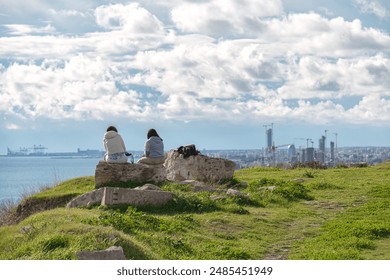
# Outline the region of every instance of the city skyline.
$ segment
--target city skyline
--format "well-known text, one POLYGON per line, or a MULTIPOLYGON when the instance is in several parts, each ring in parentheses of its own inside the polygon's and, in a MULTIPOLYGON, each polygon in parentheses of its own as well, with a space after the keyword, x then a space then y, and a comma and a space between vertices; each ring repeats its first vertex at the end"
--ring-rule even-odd
POLYGON ((276 145, 293 144, 306 147, 306 141, 297 139, 313 139, 315 147, 325 130, 329 131, 328 140, 335 140, 334 133, 338 134, 338 146, 390 146, 390 1, 378 0, 317 1, 289 0, 215 0, 195 1, 185 0, 163 1, 159 0, 119 1, 112 2, 104 0, 82 1, 71 0, 61 3, 46 0, 26 1, 18 0, 10 1, 0 0, 0 150, 0 154, 5 154, 7 147, 14 149, 25 146, 42 145, 53 151, 73 151, 77 149, 102 149, 102 138, 107 125, 117 126, 129 150, 142 150, 148 128, 156 128, 164 140, 167 150, 186 144, 196 144, 199 149, 260 149, 266 146, 263 125, 275 123, 275 141, 276 145))

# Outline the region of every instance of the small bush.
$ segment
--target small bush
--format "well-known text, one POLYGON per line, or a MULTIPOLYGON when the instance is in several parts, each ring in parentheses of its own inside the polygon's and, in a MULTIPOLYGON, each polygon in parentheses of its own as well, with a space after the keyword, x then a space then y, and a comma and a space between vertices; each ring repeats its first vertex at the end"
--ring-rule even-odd
POLYGON ((289 201, 295 201, 301 199, 308 200, 312 200, 313 198, 309 193, 311 192, 303 184, 299 182, 294 182, 281 180, 262 178, 258 180, 250 182, 248 188, 253 194, 254 199, 256 199, 259 205, 264 205, 264 201, 275 203, 283 203, 278 197, 286 199, 289 201), (270 189, 266 188, 271 186, 275 188, 270 189))
POLYGON ((305 177, 310 178, 314 178, 315 176, 314 172, 307 170, 306 170, 303 175, 305 177))
POLYGON ((294 201, 302 199, 305 200, 311 200, 314 198, 309 194, 309 190, 301 184, 294 184, 292 185, 284 185, 279 187, 274 190, 274 193, 278 194, 289 201, 294 201))

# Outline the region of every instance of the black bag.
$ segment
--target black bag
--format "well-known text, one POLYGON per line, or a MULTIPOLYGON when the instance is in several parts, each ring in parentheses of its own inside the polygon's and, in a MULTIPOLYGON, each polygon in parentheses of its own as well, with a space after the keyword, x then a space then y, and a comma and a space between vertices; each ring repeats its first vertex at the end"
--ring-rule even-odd
POLYGON ((199 154, 199 152, 196 148, 194 144, 192 144, 190 145, 180 146, 177 150, 179 154, 183 154, 183 157, 186 158, 190 156, 195 156, 199 154))

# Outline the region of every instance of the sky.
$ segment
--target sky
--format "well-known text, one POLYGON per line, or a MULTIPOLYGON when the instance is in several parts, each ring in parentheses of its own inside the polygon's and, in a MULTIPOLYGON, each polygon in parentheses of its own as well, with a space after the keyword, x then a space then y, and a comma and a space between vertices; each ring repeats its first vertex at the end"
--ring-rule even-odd
POLYGON ((275 145, 293 144, 306 147, 306 139, 313 139, 316 148, 319 138, 326 133, 327 141, 337 141, 337 146, 390 146, 390 1, 384 0, 177 0, 104 1, 0 0, 0 154, 5 154, 8 147, 14 150, 34 145, 44 145, 50 152, 83 149, 103 149, 102 140, 106 127, 114 124, 124 139, 128 150, 142 150, 148 128, 155 128, 163 139, 167 150, 186 144, 194 144, 200 149, 260 149, 266 146, 265 128, 273 124, 275 145))

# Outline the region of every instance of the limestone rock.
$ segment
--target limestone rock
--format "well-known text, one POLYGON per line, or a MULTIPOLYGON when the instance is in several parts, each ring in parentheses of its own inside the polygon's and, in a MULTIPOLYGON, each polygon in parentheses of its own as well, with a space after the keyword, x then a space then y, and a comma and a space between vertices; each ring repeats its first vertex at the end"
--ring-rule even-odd
POLYGON ((126 204, 134 206, 146 206, 144 205, 160 206, 168 202, 173 199, 173 193, 160 190, 158 187, 150 184, 146 184, 140 189, 115 188, 107 187, 101 188, 97 190, 87 193, 77 197, 67 204, 67 208, 78 207, 83 207, 88 206, 92 204, 111 205, 122 204, 126 204))
POLYGON ((163 165, 156 165, 136 164, 126 163, 122 164, 116 163, 108 163, 104 161, 100 161, 96 166, 95 175, 95 188, 104 187, 107 183, 114 182, 123 182, 136 181, 141 182, 148 181, 152 181, 157 182, 166 180, 166 174, 165 169, 163 165))
POLYGON ((185 180, 180 182, 179 183, 179 184, 184 185, 190 185, 195 187, 199 186, 203 186, 204 185, 203 183, 196 180, 185 180))
POLYGON ((226 193, 227 195, 236 196, 240 196, 244 195, 239 191, 234 189, 228 189, 226 193))
POLYGON ((164 165, 166 169, 166 178, 171 181, 198 180, 198 181, 217 182, 226 179, 231 179, 233 176, 235 167, 235 163, 229 160, 218 158, 213 158, 202 155, 191 156, 187 158, 185 158, 176 151, 172 150, 167 155, 164 165))
POLYGON ((69 208, 78 207, 89 206, 95 204, 101 204, 101 203, 103 196, 104 190, 105 189, 102 188, 86 193, 77 197, 73 199, 68 203, 66 207, 69 208))
POLYGON ((128 204, 134 206, 142 206, 147 205, 156 206, 160 206, 168 202, 173 199, 173 193, 159 190, 140 190, 121 188, 109 188, 104 188, 104 192, 101 204, 105 205, 128 204))
POLYGON ((134 190, 148 190, 161 191, 161 189, 157 186, 153 184, 144 184, 143 186, 134 188, 134 190))
POLYGON ((248 195, 246 195, 239 191, 234 189, 228 189, 226 192, 227 195, 230 196, 246 197, 248 197, 248 195))
POLYGON ((78 259, 81 260, 126 260, 126 258, 123 251, 123 248, 119 246, 113 246, 105 250, 97 251, 83 251, 79 252, 76 254, 78 259))
POLYGON ((279 187, 277 186, 267 186, 258 188, 260 190, 264 190, 273 191, 279 187))

